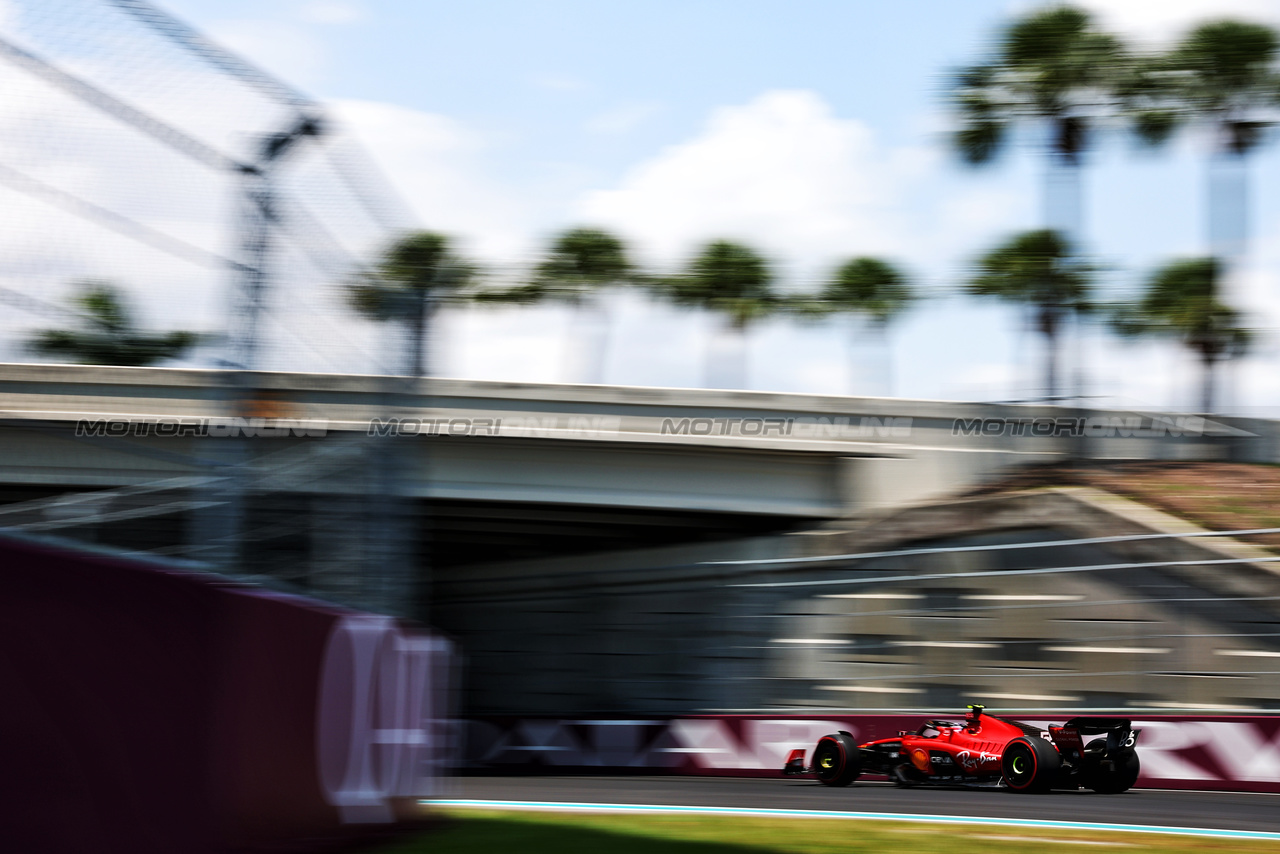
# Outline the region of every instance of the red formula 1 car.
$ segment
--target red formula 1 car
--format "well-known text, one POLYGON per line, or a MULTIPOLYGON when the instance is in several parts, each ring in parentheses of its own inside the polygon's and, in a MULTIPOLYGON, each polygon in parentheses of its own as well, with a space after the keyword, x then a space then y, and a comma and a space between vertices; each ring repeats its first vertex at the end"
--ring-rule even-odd
POLYGON ((972 705, 963 723, 930 719, 915 732, 901 731, 897 737, 857 744, 851 735, 844 731, 821 737, 814 750, 812 766, 806 767, 804 749, 792 750, 783 772, 789 775, 814 775, 826 786, 847 786, 862 773, 883 774, 902 786, 925 785, 1003 787, 1020 792, 1042 792, 1054 788, 1077 789, 1084 786, 1100 793, 1122 793, 1134 785, 1141 767, 1135 747, 1139 733, 1126 718, 1078 717, 1045 729, 984 714, 984 706, 972 705), (1087 736, 1100 736, 1085 742, 1087 736))

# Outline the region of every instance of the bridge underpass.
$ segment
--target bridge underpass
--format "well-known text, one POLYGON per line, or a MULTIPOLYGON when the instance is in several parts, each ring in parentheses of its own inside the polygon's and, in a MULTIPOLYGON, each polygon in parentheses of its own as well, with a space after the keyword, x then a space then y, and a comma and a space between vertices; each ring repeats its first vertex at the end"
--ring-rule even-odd
MULTIPOLYGON (((683 543, 703 543, 806 528, 825 520, 784 515, 571 505, 550 503, 419 499, 415 503, 425 562, 437 569, 479 563, 543 558, 683 543)), ((0 527, 15 527, 131 551, 180 556, 186 549, 189 509, 162 512, 164 508, 194 500, 194 495, 179 491, 168 493, 164 502, 130 500, 129 496, 101 488, 68 493, 62 488, 10 485, 0 489, 0 527)), ((304 582, 325 547, 310 519, 321 518, 339 533, 354 524, 360 513, 360 500, 322 495, 274 493, 255 498, 249 515, 259 523, 248 532, 254 543, 246 571, 304 582)))
POLYGON ((1000 709, 1172 710, 1189 708, 1247 711, 1280 709, 1280 573, 1274 552, 1225 537, 1208 537, 1183 521, 1094 489, 1069 488, 1005 493, 925 504, 884 515, 847 519, 802 532, 734 541, 471 567, 436 586, 436 617, 468 650, 470 672, 464 705, 474 713, 501 717, 628 716, 838 709, 954 709, 979 701, 1000 709))

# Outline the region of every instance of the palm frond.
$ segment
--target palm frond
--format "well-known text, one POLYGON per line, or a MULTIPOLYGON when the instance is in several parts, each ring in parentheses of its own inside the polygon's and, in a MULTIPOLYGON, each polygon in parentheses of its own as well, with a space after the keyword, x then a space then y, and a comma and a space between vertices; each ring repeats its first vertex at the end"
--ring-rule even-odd
POLYGON ((966 287, 969 293, 1038 306, 1082 310, 1088 307, 1094 269, 1077 258, 1069 241, 1061 234, 1052 230, 1036 230, 1018 234, 980 258, 966 287))
POLYGON ((145 366, 180 357, 208 338, 200 334, 188 331, 173 331, 165 333, 147 333, 139 329, 122 290, 112 283, 98 280, 80 283, 80 291, 71 300, 84 313, 79 329, 48 329, 36 331, 26 344, 27 349, 36 354, 88 364, 131 366, 145 366))

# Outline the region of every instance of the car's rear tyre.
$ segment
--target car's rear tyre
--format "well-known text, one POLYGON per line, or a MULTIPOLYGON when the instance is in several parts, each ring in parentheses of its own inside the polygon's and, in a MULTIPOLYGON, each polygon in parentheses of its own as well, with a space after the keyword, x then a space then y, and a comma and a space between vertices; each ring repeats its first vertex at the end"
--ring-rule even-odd
POLYGON ((1100 794, 1118 794, 1128 790, 1135 784, 1140 773, 1140 762, 1136 751, 1132 748, 1122 748, 1112 753, 1108 760, 1102 758, 1106 743, 1106 739, 1095 739, 1086 746, 1085 753, 1086 757, 1094 756, 1085 767, 1084 783, 1087 787, 1100 794))
POLYGON ((1002 771, 1007 786, 1014 791, 1027 793, 1047 791, 1059 777, 1062 759, 1056 749, 1048 742, 1039 738, 1021 737, 1009 742, 1002 755, 1002 771))
POLYGON ((835 787, 848 786, 861 772, 861 758, 858 746, 850 735, 842 732, 824 736, 819 740, 815 749, 813 767, 815 775, 822 784, 835 787))

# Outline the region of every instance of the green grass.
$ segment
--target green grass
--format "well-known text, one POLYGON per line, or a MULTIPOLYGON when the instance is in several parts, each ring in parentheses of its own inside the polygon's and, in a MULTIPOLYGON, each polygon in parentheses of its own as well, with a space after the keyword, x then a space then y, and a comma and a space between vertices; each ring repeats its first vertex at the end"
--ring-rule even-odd
POLYGON ((1116 851, 1133 854, 1148 852, 1275 852, 1280 849, 1276 842, 1234 840, 1117 832, 1025 829, 1013 827, 928 824, 839 819, 757 818, 722 816, 607 815, 456 809, 437 811, 446 818, 438 827, 420 836, 376 850, 380 854, 454 854, 458 852, 515 852, 529 854, 636 854, 643 852, 670 852, 674 854, 740 854, 858 852, 928 854, 991 854, 1116 851))

